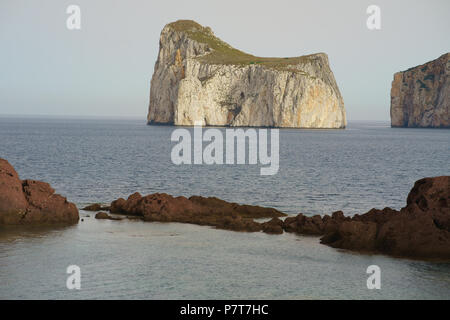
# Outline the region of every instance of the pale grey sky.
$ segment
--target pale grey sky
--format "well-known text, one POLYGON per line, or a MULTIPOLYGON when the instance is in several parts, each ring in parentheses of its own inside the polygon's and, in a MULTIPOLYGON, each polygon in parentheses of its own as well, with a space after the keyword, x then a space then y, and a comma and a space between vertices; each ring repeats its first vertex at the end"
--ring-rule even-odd
POLYGON ((340 0, 294 0, 258 1, 232 0, 147 1, 139 0, 42 0, 38 1, 16 0, 0 0, 0 114, 94 116, 128 116, 146 119, 150 81, 158 51, 159 34, 165 24, 180 19, 191 19, 211 27, 217 36, 237 48, 259 56, 296 56, 318 52, 327 52, 331 66, 343 96, 349 120, 389 120, 390 90, 393 73, 433 60, 450 50, 450 0, 413 1, 409 0, 340 0), (66 9, 71 3, 81 6, 81 30, 69 31, 66 27, 66 9), (366 9, 371 3, 381 7, 381 31, 371 31, 366 28, 366 9))

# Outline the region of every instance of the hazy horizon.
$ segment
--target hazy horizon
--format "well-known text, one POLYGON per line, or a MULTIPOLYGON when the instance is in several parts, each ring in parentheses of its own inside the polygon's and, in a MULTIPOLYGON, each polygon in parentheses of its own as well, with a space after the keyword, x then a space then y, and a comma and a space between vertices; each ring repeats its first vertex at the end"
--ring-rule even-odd
POLYGON ((210 26, 216 35, 236 48, 258 56, 297 56, 320 52, 328 53, 331 67, 343 95, 348 121, 363 120, 389 121, 390 88, 394 73, 434 60, 450 50, 447 33, 450 28, 450 1, 365 1, 351 0, 338 2, 327 0, 313 2, 281 0, 274 3, 267 1, 241 1, 215 2, 199 0, 187 2, 177 1, 89 1, 85 0, 73 1, 44 0, 39 2, 4 0, 0 4, 0 40, 3 44, 0 56, 2 71, 0 78, 0 115, 24 116, 121 117, 146 119, 149 99, 150 81, 158 52, 160 33, 165 24, 180 19, 192 19, 205 26, 210 26), (66 25, 66 9, 71 3, 81 7, 81 30, 67 30, 66 25), (367 7, 373 3, 381 8, 381 30, 367 30, 367 7))

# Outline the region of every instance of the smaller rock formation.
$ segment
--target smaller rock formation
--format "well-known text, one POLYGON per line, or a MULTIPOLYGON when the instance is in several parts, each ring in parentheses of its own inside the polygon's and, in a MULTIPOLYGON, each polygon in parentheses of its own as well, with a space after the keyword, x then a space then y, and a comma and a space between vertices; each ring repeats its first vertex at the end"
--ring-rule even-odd
MULTIPOLYGON (((148 195, 143 197, 138 193, 131 194, 127 200, 121 198, 112 202, 110 208, 112 213, 124 214, 147 221, 192 223, 193 224, 213 226, 220 229, 238 231, 257 232, 261 231, 270 234, 281 234, 285 231, 301 234, 322 236, 321 243, 334 247, 363 252, 381 253, 404 257, 450 259, 450 212, 449 205, 450 183, 448 175, 443 177, 425 178, 417 181, 408 196, 406 206, 399 211, 388 208, 382 210, 372 209, 365 214, 346 217, 341 210, 322 217, 318 215, 310 217, 301 213, 296 216, 285 217, 284 221, 278 218, 286 215, 272 208, 236 204, 215 198, 208 198, 197 196, 187 197, 175 197, 162 193, 148 195), (252 219, 271 218, 268 222, 259 223, 252 219)), ((109 219, 109 215, 101 212, 101 218, 109 219)))
MULTIPOLYGON (((450 260, 450 215, 449 200, 450 194, 450 176, 445 176, 430 178, 425 178, 417 181, 408 196, 406 206, 399 211, 389 208, 384 208, 383 210, 373 209, 362 215, 357 214, 352 217, 345 217, 342 211, 334 212, 331 216, 327 215, 322 217, 318 215, 310 217, 306 216, 301 213, 294 217, 287 217, 280 225, 284 231, 307 235, 322 235, 321 243, 337 248, 347 249, 362 252, 369 252, 416 258, 434 258, 446 260, 450 260)), ((262 226, 270 230, 278 224, 274 221, 262 226)), ((275 233, 282 233, 278 228, 275 233)))
POLYGON ((134 193, 126 200, 122 198, 116 200, 112 202, 110 208, 112 213, 123 214, 140 217, 145 221, 172 222, 178 222, 212 226, 222 229, 253 232, 263 230, 263 224, 254 221, 253 219, 260 218, 269 218, 286 216, 284 214, 275 209, 248 205, 241 205, 234 203, 230 203, 220 199, 212 197, 207 198, 198 196, 193 196, 189 198, 183 197, 174 197, 170 195, 162 193, 151 194, 143 197, 138 193, 134 193))
POLYGON ((407 197, 407 206, 398 211, 388 208, 381 210, 373 209, 362 215, 355 215, 352 219, 348 218, 325 232, 320 242, 336 248, 341 248, 360 251, 376 252, 399 256, 418 258, 425 258, 450 259, 450 210, 449 206, 450 194, 450 176, 445 176, 430 178, 425 178, 417 181, 407 197))
POLYGON ((311 235, 322 235, 327 232, 331 230, 335 230, 338 225, 343 222, 351 220, 351 217, 344 217, 343 211, 337 211, 332 214, 330 218, 329 214, 322 217, 319 215, 315 215, 311 217, 306 216, 301 213, 294 217, 289 217, 285 219, 283 225, 283 229, 287 232, 292 232, 300 234, 311 235))
POLYGON ((116 220, 122 220, 122 219, 118 217, 114 217, 105 212, 99 212, 95 215, 95 219, 99 219, 116 220))
POLYGON ((79 215, 76 206, 72 203, 68 202, 66 198, 54 193, 55 191, 48 183, 32 180, 20 180, 17 173, 7 160, 0 158, 0 225, 42 224, 66 223, 68 224, 77 223, 79 219, 79 215))
POLYGON ((419 127, 450 128, 449 110, 450 102, 450 53, 446 53, 437 59, 419 66, 395 74, 391 90, 391 127, 419 127))
POLYGON ((90 205, 89 205, 81 209, 81 210, 88 211, 99 211, 104 210, 109 211, 110 209, 110 207, 109 206, 105 206, 99 203, 95 203, 90 205))
POLYGON ((262 228, 262 231, 269 234, 282 234, 283 232, 283 221, 280 219, 276 217, 274 217, 269 221, 261 224, 262 228))

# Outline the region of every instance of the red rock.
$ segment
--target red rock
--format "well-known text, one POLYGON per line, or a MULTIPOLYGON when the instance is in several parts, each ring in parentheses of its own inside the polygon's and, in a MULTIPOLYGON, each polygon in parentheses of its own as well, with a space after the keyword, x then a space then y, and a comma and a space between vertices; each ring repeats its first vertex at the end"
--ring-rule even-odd
POLYGON ((273 208, 262 207, 258 206, 246 205, 242 205, 235 203, 230 203, 226 201, 219 199, 215 197, 210 197, 192 196, 188 199, 195 204, 202 206, 205 210, 209 210, 211 212, 216 211, 219 207, 221 211, 226 214, 230 214, 233 212, 238 214, 242 217, 253 218, 280 217, 284 216, 286 215, 277 210, 273 208))
POLYGON ((322 218, 318 215, 311 217, 300 214, 295 217, 287 217, 281 227, 287 232, 294 232, 299 234, 316 235, 322 235, 321 243, 334 247, 358 251, 383 253, 393 255, 420 258, 427 258, 450 259, 450 211, 449 207, 450 183, 448 176, 425 178, 417 181, 408 196, 407 201, 407 206, 399 211, 390 208, 378 209, 372 209, 361 215, 357 214, 351 218, 344 216, 342 211, 334 212, 331 217, 326 215, 322 218))
POLYGON ((109 219, 110 215, 109 217, 108 213, 104 212, 98 212, 97 214, 96 212, 95 219, 109 219))
POLYGON ((377 228, 377 224, 372 222, 350 221, 342 221, 337 227, 335 231, 326 233, 324 237, 321 238, 322 243, 328 243, 330 246, 338 248, 345 248, 360 251, 371 251, 375 250, 375 244, 377 228))
POLYGON ((82 210, 87 211, 99 211, 104 210, 109 211, 110 209, 110 207, 108 206, 103 206, 103 205, 99 203, 95 203, 90 205, 89 205, 83 208, 82 209, 82 210))
POLYGON ((239 231, 247 231, 249 232, 260 231, 262 228, 261 224, 253 221, 253 218, 275 217, 284 216, 284 214, 274 209, 255 206, 241 205, 224 201, 217 198, 208 198, 196 196, 188 198, 182 196, 176 197, 163 193, 151 194, 143 197, 138 193, 134 193, 125 200, 121 198, 111 203, 111 212, 130 215, 141 216, 144 221, 173 222, 179 222, 213 226, 217 228, 239 231))
POLYGON ((345 219, 344 213, 341 211, 337 211, 332 213, 331 218, 336 221, 344 221, 345 219))
POLYGON ((417 181, 407 197, 407 207, 415 203, 422 211, 430 211, 435 224, 438 228, 446 230, 450 232, 450 216, 449 212, 450 198, 450 176, 442 176, 438 177, 421 179, 417 181))
POLYGON ((115 213, 123 213, 123 207, 126 202, 126 200, 122 198, 119 198, 111 203, 110 208, 110 212, 115 213))
POLYGON ((314 235, 323 235, 325 231, 336 230, 337 227, 341 222, 349 220, 350 218, 344 216, 341 210, 333 213, 331 217, 326 215, 322 218, 319 214, 311 217, 306 216, 301 213, 294 217, 290 217, 286 218, 283 224, 283 229, 287 232, 294 232, 299 234, 314 235))
POLYGON ((99 219, 116 220, 122 220, 121 218, 117 217, 110 216, 108 213, 104 212, 99 212, 95 215, 95 219, 99 219))
POLYGON ((26 214, 28 204, 23 191, 21 182, 17 173, 11 165, 5 160, 0 158, 0 224, 14 224, 20 221, 22 217, 26 214))
POLYGON ((65 223, 77 223, 79 219, 78 211, 76 207, 73 203, 69 203, 66 198, 54 193, 55 192, 48 183, 32 180, 20 180, 18 175, 12 166, 5 159, 0 159, 0 224, 6 225, 17 224, 42 224, 65 223))

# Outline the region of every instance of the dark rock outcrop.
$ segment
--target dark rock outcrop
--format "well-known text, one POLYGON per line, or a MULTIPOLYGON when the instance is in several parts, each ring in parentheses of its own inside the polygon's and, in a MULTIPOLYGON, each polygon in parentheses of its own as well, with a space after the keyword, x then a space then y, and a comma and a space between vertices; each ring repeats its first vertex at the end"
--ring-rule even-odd
POLYGON ((356 215, 351 219, 338 224, 335 228, 327 231, 321 239, 321 242, 336 248, 383 253, 392 255, 419 258, 425 258, 450 259, 450 210, 449 206, 450 176, 440 176, 442 177, 426 178, 417 181, 407 197, 407 206, 398 211, 388 208, 381 210, 373 209, 362 215, 356 215))
POLYGON ((262 224, 254 221, 255 218, 269 218, 286 216, 277 209, 246 205, 241 205, 234 203, 230 203, 220 199, 212 197, 208 198, 197 196, 193 196, 189 198, 183 197, 174 197, 168 194, 160 193, 142 196, 138 193, 134 193, 126 200, 122 198, 116 200, 112 202, 110 207, 112 213, 125 214, 133 216, 140 216, 145 221, 172 222, 179 222, 213 226, 217 228, 238 231, 249 231, 247 232, 261 231, 263 228, 262 224))
MULTIPOLYGON (((408 196, 406 206, 399 211, 389 208, 384 208, 383 210, 373 209, 362 215, 357 214, 352 217, 345 217, 342 211, 335 212, 330 216, 326 215, 322 217, 318 215, 310 217, 306 216, 301 213, 294 217, 287 217, 281 225, 284 231, 307 235, 321 235, 321 243, 337 248, 347 249, 362 252, 370 252, 417 258, 425 258, 450 259, 450 211, 449 207, 450 187, 450 176, 440 176, 442 177, 426 178, 417 181, 408 196)), ((273 221, 270 226, 276 225, 273 221)))
POLYGON ((282 234, 283 232, 283 221, 276 217, 275 217, 270 220, 270 221, 263 223, 262 224, 262 231, 266 233, 273 234, 282 234))
POLYGON ((301 213, 294 217, 289 217, 285 219, 283 225, 283 229, 287 232, 292 232, 300 234, 313 235, 322 235, 326 232, 330 230, 334 230, 341 222, 350 220, 352 218, 344 217, 343 211, 338 211, 333 213, 331 217, 328 214, 323 217, 317 215, 310 217, 306 216, 301 213))
POLYGON ((323 223, 322 219, 318 214, 312 217, 308 217, 302 214, 304 213, 300 213, 295 217, 290 217, 285 220, 284 224, 284 228, 289 232, 294 232, 299 234, 318 235, 323 234, 323 223))
POLYGON ((347 123, 343 99, 329 64, 327 53, 318 53, 299 57, 267 58, 254 56, 235 49, 214 35, 211 29, 189 20, 179 20, 165 26, 161 32, 159 52, 151 82, 148 123, 183 125, 193 125, 199 120, 204 126, 261 127, 328 128, 345 128, 347 123))
POLYGON ((68 202, 66 198, 54 193, 55 191, 48 183, 32 180, 20 180, 17 173, 7 160, 0 159, 0 225, 40 224, 68 223, 67 224, 77 223, 79 219, 79 215, 76 206, 72 203, 68 202))
MULTIPOLYGON (((321 243, 334 247, 364 252, 381 253, 405 257, 450 259, 450 243, 449 176, 426 178, 417 181, 408 196, 406 206, 399 211, 389 208, 381 210, 373 209, 364 214, 346 217, 341 210, 322 217, 318 215, 310 217, 301 213, 296 216, 287 217, 284 221, 278 218, 286 215, 274 209, 230 203, 216 198, 192 197, 174 197, 167 194, 152 194, 144 197, 137 193, 130 195, 127 200, 121 198, 112 202, 110 207, 112 213, 124 214, 147 221, 178 222, 213 226, 217 228, 238 231, 256 232, 261 231, 271 234, 280 234, 285 231, 301 234, 322 236, 321 243), (253 220, 259 218, 273 218, 266 222, 260 223, 253 220)), ((109 217, 105 212, 105 218, 109 217)))
POLYGON ((450 53, 446 53, 437 59, 416 67, 395 74, 391 90, 391 127, 431 127, 450 128, 449 110, 450 104, 450 53))
POLYGON ((89 205, 81 209, 81 210, 88 211, 99 211, 104 210, 109 211, 110 209, 110 207, 108 206, 103 206, 103 205, 99 203, 96 203, 89 205))

